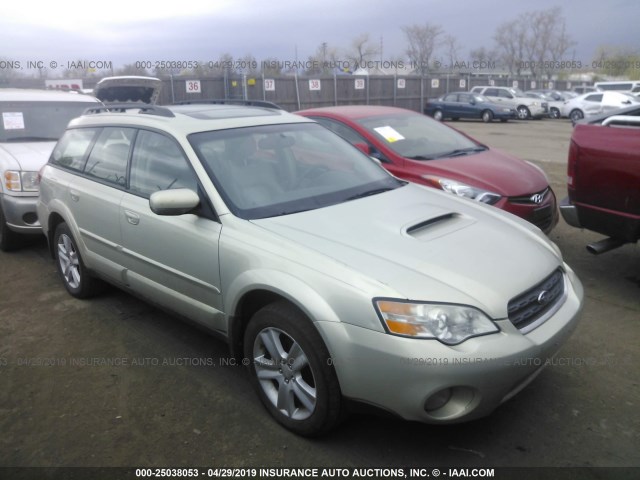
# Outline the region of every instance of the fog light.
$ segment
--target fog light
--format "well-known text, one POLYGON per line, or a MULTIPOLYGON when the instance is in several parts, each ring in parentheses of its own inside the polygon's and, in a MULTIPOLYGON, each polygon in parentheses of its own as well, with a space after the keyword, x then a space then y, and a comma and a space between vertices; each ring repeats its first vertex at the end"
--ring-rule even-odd
POLYGON ((424 407, 425 412, 431 412, 437 410, 441 408, 448 403, 451 398, 452 394, 451 388, 447 388, 437 392, 429 397, 425 402, 424 407))
POLYGON ((25 214, 24 214, 22 218, 25 223, 31 225, 36 224, 38 221, 37 213, 29 212, 25 214))

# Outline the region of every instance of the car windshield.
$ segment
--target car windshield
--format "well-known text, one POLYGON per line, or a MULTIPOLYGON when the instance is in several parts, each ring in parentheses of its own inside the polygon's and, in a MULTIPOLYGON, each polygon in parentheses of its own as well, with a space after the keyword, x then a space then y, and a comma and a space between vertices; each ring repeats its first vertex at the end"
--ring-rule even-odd
POLYGON ((189 140, 212 180, 231 211, 237 216, 248 220, 283 215, 320 208, 398 188, 406 183, 391 176, 375 161, 334 133, 315 123, 272 125, 196 133, 189 136, 189 140))
POLYGON ((429 160, 466 155, 485 150, 484 146, 475 142, 451 128, 420 114, 396 114, 390 115, 370 117, 358 120, 360 124, 389 148, 403 157, 415 160, 429 160))
POLYGON ((65 102, 8 101, 0 103, 0 110, 2 117, 2 124, 0 130, 0 142, 54 141, 60 138, 70 120, 81 115, 87 108, 95 106, 97 102, 65 102))

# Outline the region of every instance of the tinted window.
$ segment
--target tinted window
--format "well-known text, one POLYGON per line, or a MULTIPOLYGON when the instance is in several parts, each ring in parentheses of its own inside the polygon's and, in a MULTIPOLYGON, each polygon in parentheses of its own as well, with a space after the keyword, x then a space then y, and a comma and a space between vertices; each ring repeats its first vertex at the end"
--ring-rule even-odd
POLYGON ((87 153, 99 129, 86 128, 88 129, 77 129, 67 130, 55 147, 50 158, 49 163, 74 170, 83 170, 87 153))
POLYGON ((130 128, 108 127, 102 130, 90 154, 85 167, 84 173, 99 179, 122 186, 126 186, 126 178, 129 153, 135 130, 130 128))
POLYGON ((502 90, 498 90, 498 96, 502 98, 507 98, 511 99, 514 98, 514 95, 508 91, 506 90, 500 89, 502 90))
POLYGON ((197 191, 197 178, 178 144, 171 138, 151 131, 141 130, 137 136, 133 153, 130 177, 130 192, 147 197, 153 192, 162 190, 182 188, 186 188, 197 191))
POLYGON ((368 144, 368 142, 360 135, 351 128, 338 121, 330 119, 323 117, 309 117, 311 118, 332 131, 336 133, 348 141, 353 144, 360 143, 368 144))
POLYGON ((495 88, 490 88, 486 90, 484 94, 486 96, 499 96, 499 90, 495 88))
POLYGON ((594 102, 601 102, 603 98, 603 94, 592 94, 594 95, 589 95, 584 98, 585 101, 594 102))
POLYGON ((458 100, 458 95, 456 94, 447 94, 443 99, 443 101, 450 102, 457 102, 458 100))
POLYGON ((94 102, 88 103, 80 102, 8 102, 0 102, 0 114, 2 118, 0 124, 0 142, 21 141, 56 141, 62 136, 70 120, 81 115, 83 111, 89 107, 93 107, 100 104, 94 102))

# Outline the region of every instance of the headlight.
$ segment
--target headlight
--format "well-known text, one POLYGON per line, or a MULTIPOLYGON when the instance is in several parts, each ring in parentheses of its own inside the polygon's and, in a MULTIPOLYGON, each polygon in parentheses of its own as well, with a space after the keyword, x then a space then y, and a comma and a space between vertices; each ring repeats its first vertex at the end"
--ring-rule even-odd
POLYGON ((495 204, 501 199, 501 195, 496 193, 462 183, 454 180, 426 175, 421 177, 428 181, 434 186, 450 193, 491 205, 495 204))
POLYGON ((4 185, 7 190, 17 192, 25 191, 26 192, 37 192, 39 189, 37 176, 39 172, 29 171, 6 171, 4 174, 4 185))
POLYGON ((476 308, 460 305, 405 302, 398 300, 379 299, 374 302, 378 313, 389 333, 400 336, 427 339, 436 339, 447 345, 456 345, 472 337, 499 332, 499 328, 486 315, 476 308))

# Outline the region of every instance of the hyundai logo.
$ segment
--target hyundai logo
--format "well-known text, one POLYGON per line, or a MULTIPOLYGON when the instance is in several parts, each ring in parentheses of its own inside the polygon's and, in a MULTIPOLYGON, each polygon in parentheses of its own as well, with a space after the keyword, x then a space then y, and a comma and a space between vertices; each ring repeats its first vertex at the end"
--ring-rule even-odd
POLYGON ((544 198, 544 194, 542 193, 539 193, 532 195, 530 198, 531 201, 536 204, 541 204, 544 198))
POLYGON ((550 291, 544 290, 538 295, 537 299, 537 303, 540 305, 544 305, 548 303, 551 299, 550 291))

